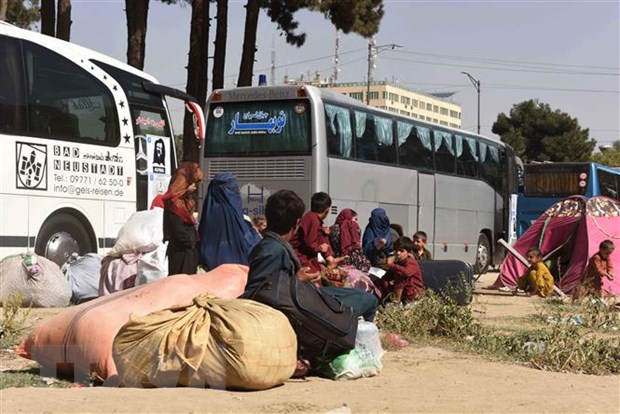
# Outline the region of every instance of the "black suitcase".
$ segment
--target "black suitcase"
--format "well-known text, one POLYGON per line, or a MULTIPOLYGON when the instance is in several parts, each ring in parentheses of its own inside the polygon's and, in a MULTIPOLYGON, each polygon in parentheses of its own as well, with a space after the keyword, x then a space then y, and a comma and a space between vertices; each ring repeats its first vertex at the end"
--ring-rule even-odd
POLYGON ((463 261, 457 260, 423 260, 418 262, 422 273, 424 283, 427 289, 440 293, 445 292, 448 286, 452 286, 457 292, 456 298, 459 304, 464 305, 471 302, 471 294, 474 284, 474 277, 473 266, 463 261))

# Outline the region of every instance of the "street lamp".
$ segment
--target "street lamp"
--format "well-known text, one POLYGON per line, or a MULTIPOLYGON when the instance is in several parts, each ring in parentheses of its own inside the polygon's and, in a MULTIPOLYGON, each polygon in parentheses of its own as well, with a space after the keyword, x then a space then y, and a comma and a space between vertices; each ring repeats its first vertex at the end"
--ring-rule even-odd
POLYGON ((468 77, 474 86, 477 92, 477 133, 480 134, 480 84, 481 86, 480 80, 476 80, 473 76, 466 72, 461 72, 461 74, 468 76, 468 77))
POLYGON ((401 48, 404 46, 397 44, 392 43, 378 46, 374 46, 374 38, 368 42, 368 55, 367 59, 368 63, 367 74, 366 102, 366 104, 369 105, 369 95, 372 76, 371 74, 374 62, 374 58, 380 53, 386 50, 392 50, 396 48, 401 48), (374 50, 374 57, 373 54, 373 48, 374 50))

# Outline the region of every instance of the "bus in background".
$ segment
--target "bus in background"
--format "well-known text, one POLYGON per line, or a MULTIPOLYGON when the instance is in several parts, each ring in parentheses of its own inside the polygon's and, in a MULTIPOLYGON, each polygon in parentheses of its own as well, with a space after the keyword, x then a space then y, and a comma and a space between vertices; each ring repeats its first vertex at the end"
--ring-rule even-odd
POLYGON ((529 164, 523 165, 523 174, 519 188, 519 192, 517 204, 517 233, 520 237, 538 217, 550 206, 563 198, 573 195, 580 195, 588 197, 599 196, 605 196, 619 200, 620 182, 620 169, 608 167, 592 162, 576 162, 574 163, 549 163, 529 164))
POLYGON ((176 162, 173 136, 168 108, 164 96, 170 96, 184 100, 194 112, 200 127, 204 126, 203 112, 188 94, 159 85, 150 75, 94 51, 57 39, 0 22, 0 150, 2 178, 0 188, 0 257, 31 249, 61 265, 74 252, 81 254, 111 247, 121 227, 133 212, 148 208, 156 194, 165 191, 176 162))
POLYGON ((251 216, 264 213, 264 204, 269 195, 280 189, 290 189, 299 194, 309 207, 310 196, 317 191, 328 191, 333 201, 329 222, 345 207, 357 211, 363 229, 372 210, 377 207, 385 208, 395 228, 410 237, 418 230, 428 233, 428 247, 436 259, 461 259, 476 265, 477 272, 485 271, 491 262, 495 243, 499 237, 508 238, 509 228, 511 195, 516 192, 516 172, 514 151, 505 144, 459 130, 427 123, 374 108, 340 94, 309 86, 262 86, 213 91, 207 104, 207 131, 202 165, 207 181, 219 172, 232 172, 237 176, 246 213, 251 216))

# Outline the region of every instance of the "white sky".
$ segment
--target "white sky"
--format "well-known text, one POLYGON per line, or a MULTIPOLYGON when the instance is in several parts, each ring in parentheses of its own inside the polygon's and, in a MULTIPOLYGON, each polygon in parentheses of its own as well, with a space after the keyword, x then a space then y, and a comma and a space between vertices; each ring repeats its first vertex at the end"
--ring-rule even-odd
MULTIPOLYGON (((590 136, 607 145, 620 138, 620 25, 620 4, 619 0, 555 1, 522 0, 518 1, 483 0, 477 1, 395 1, 385 0, 385 13, 377 39, 378 46, 396 42, 404 48, 379 54, 373 78, 395 80, 413 88, 429 92, 457 91, 452 99, 463 106, 463 128, 472 131, 476 129, 476 91, 462 71, 466 71, 481 81, 481 122, 483 135, 492 135, 491 128, 499 112, 508 112, 514 104, 536 98, 577 118, 581 126, 590 129, 590 136)), ((306 44, 300 48, 287 45, 264 13, 259 21, 258 46, 255 74, 264 73, 268 76, 273 42, 276 53, 276 81, 281 82, 285 74, 294 77, 319 71, 324 79, 332 74, 335 34, 333 26, 318 13, 297 13, 301 29, 307 33, 306 44)), ((149 12, 145 70, 158 78, 161 83, 183 89, 185 84, 191 10, 189 6, 167 5, 151 0, 149 12)), ((71 41, 125 61, 127 31, 123 0, 73 0, 71 41)), ((367 41, 359 35, 341 35, 339 81, 364 81, 366 74, 367 41)), ((229 31, 227 53, 226 86, 234 86, 238 73, 245 15, 244 2, 231 0, 229 7, 229 31)), ((179 102, 173 106, 173 119, 179 124, 183 108, 179 102)), ((215 23, 213 19, 210 43, 214 41, 215 23)), ((210 15, 216 15, 214 4, 210 15)))

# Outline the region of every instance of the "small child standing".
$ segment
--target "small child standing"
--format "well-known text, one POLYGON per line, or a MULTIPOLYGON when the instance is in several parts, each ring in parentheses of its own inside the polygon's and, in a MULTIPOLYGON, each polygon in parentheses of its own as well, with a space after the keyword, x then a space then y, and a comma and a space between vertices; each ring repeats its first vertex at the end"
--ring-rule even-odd
POLYGON ((517 280, 517 288, 526 291, 536 294, 543 298, 548 296, 554 289, 554 279, 550 272, 542 260, 542 253, 540 249, 536 248, 530 248, 526 254, 526 258, 530 266, 522 276, 517 280))
POLYGON ((417 261, 424 260, 432 260, 432 255, 430 251, 426 249, 427 239, 427 234, 423 231, 417 231, 413 236, 413 256, 417 261))
POLYGON ((601 297, 605 296, 605 290, 603 287, 603 278, 614 280, 614 271, 611 256, 615 249, 614 243, 610 240, 605 240, 599 244, 599 251, 590 258, 583 278, 581 284, 576 290, 575 295, 577 299, 589 295, 601 297))
POLYGON ((425 292, 425 288, 420 268, 417 262, 412 256, 414 246, 412 241, 407 237, 400 237, 394 244, 395 258, 394 263, 388 264, 388 272, 383 279, 384 286, 386 293, 393 289, 393 301, 396 303, 407 303, 415 301, 421 298, 425 292))

